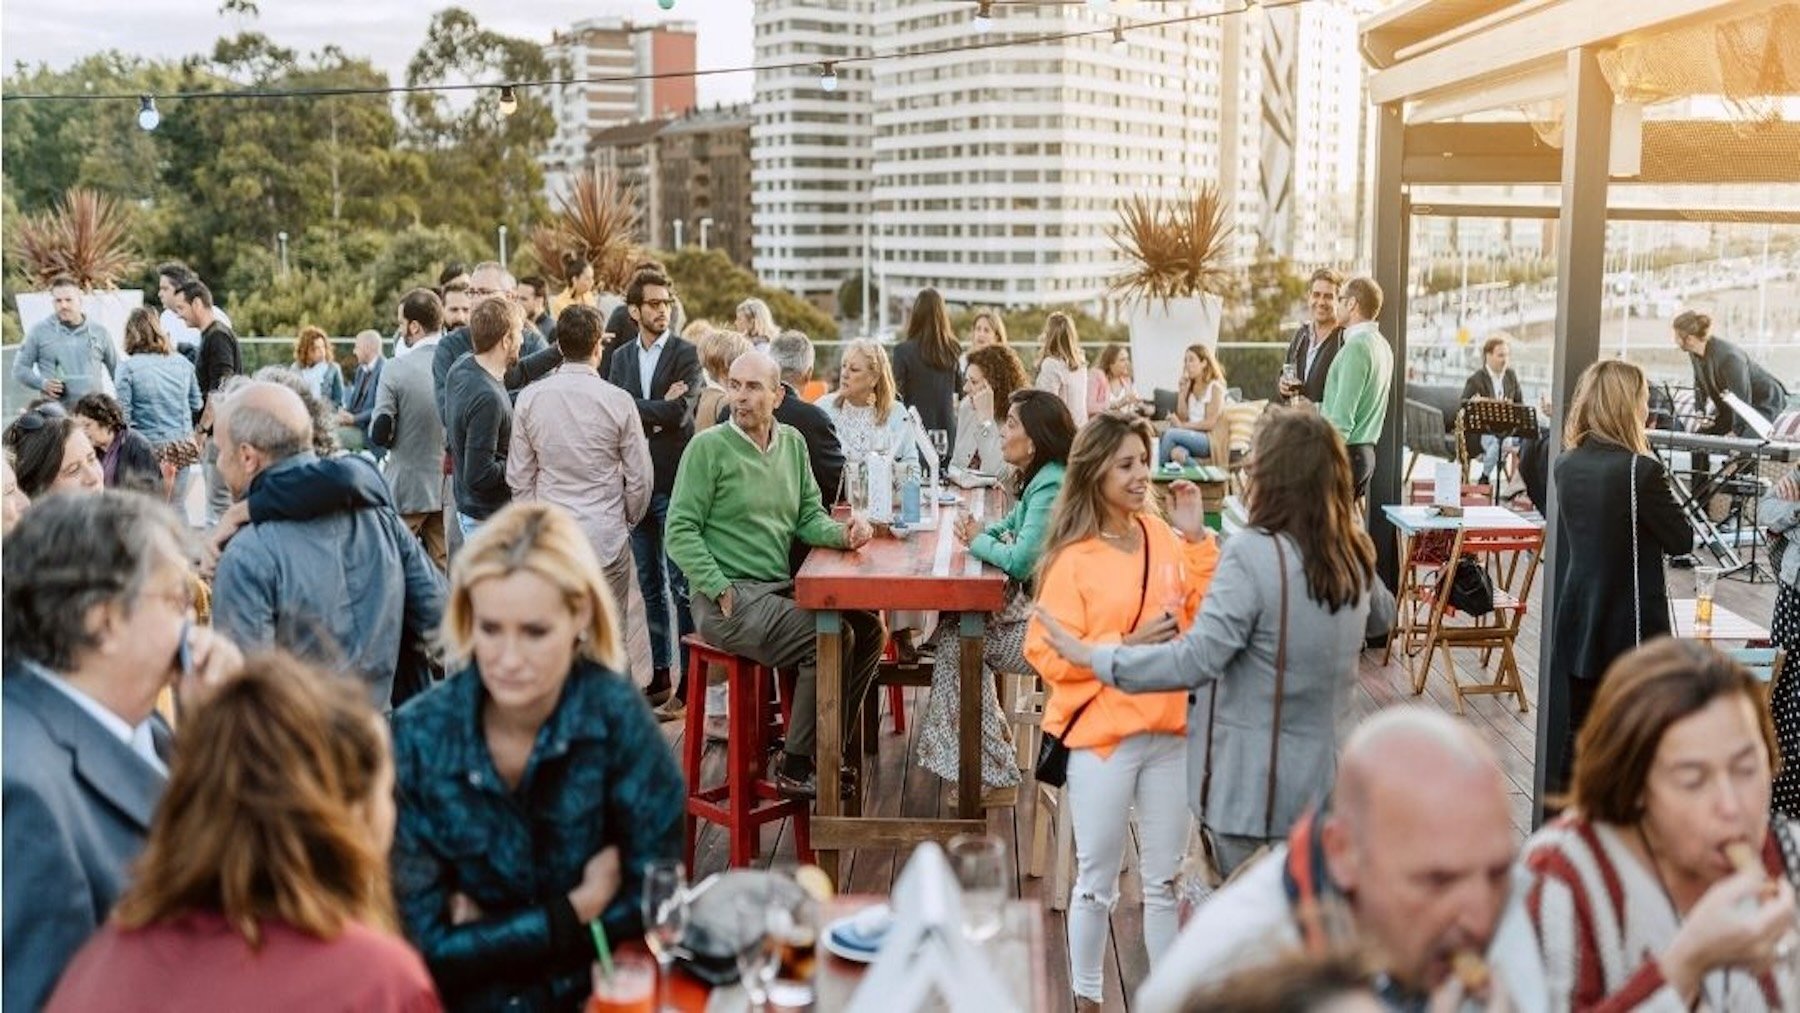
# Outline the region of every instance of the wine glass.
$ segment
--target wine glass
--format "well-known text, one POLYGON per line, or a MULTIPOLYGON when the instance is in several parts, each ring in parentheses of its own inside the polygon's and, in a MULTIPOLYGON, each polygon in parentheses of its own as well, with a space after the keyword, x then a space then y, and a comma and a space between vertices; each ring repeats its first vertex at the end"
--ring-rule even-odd
POLYGON ((733 906, 735 934, 735 958, 741 984, 748 996, 751 1011, 768 1011, 769 984, 774 974, 776 953, 768 928, 768 898, 765 891, 753 894, 748 893, 737 899, 733 906))
POLYGON ((663 1013, 676 1013, 675 1008, 669 1001, 668 990, 674 959, 674 948, 685 934, 689 913, 685 867, 679 860, 657 859, 646 865, 641 902, 646 944, 655 956, 659 970, 658 1007, 663 1013))
POLYGON ((869 482, 865 464, 859 460, 851 460, 844 463, 843 480, 853 520, 861 520, 867 517, 869 506, 869 482))
POLYGON ((1158 580, 1157 585, 1163 610, 1172 617, 1180 619, 1186 598, 1186 590, 1184 569, 1181 563, 1162 563, 1158 568, 1158 580))
POLYGON ((996 837, 985 835, 959 835, 949 842, 948 853, 962 889, 963 930, 966 937, 977 944, 997 936, 1003 926, 1007 879, 1004 842, 996 837))
POLYGON ((929 429, 926 434, 940 462, 947 457, 949 449, 948 432, 943 429, 929 429))
POLYGON ((803 889, 792 889, 771 897, 767 907, 766 929, 775 958, 772 984, 769 989, 771 1001, 785 1009, 803 1009, 812 1007, 816 999, 814 981, 818 936, 818 901, 803 889))

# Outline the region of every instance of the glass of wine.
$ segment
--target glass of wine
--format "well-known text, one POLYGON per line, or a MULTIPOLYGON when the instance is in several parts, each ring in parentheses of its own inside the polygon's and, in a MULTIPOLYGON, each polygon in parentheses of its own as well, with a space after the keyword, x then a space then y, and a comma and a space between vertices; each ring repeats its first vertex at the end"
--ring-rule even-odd
POLYGON ((998 935, 1003 925, 1007 888, 1005 843, 997 837, 985 835, 960 835, 949 841, 948 854, 962 889, 963 930, 966 937, 978 945, 998 935))
POLYGON ((940 462, 947 457, 949 450, 948 432, 943 429, 930 429, 926 433, 940 462))
POLYGON ((795 890, 770 899, 767 909, 766 929, 775 954, 773 980, 769 993, 770 1000, 783 1009, 803 1009, 812 1007, 815 1000, 815 976, 819 917, 818 902, 803 890, 795 890))
POLYGON ((1164 612, 1178 620, 1181 616, 1186 597, 1185 575, 1183 566, 1179 563, 1164 563, 1159 566, 1157 587, 1164 612))
POLYGON ((680 861, 671 859, 655 859, 645 869, 641 904, 646 944, 655 956, 659 972, 657 1004, 661 1013, 677 1013, 669 999, 669 982, 673 967, 674 949, 680 942, 686 930, 689 912, 685 867, 680 861))
POLYGON ((845 463, 843 476, 847 498, 853 520, 861 520, 867 517, 869 506, 869 487, 866 467, 861 460, 850 460, 845 463))

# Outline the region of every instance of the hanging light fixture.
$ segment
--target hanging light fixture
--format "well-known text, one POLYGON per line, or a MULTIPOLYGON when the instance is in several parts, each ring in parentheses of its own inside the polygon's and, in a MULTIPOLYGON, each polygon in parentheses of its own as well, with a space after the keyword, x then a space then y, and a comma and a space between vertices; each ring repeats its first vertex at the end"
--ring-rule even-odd
POLYGON ((137 116, 137 123, 143 131, 154 131, 160 123, 160 114, 156 107, 153 96, 143 94, 140 98, 140 110, 137 116))
POLYGON ((1127 51, 1128 45, 1123 26, 1119 25, 1115 25, 1112 32, 1111 48, 1116 53, 1123 53, 1127 51))
POLYGON ((658 5, 661 10, 668 11, 672 9, 675 4, 675 0, 658 0, 658 5))
POLYGON ((835 69, 835 62, 827 60, 822 62, 819 82, 821 89, 827 92, 835 92, 838 86, 838 79, 835 69))
POLYGON ((518 100, 515 88, 511 84, 501 87, 498 105, 498 110, 502 117, 511 117, 518 109, 518 100))
POLYGON ((974 19, 974 28, 979 33, 985 35, 991 32, 993 26, 992 17, 992 7, 991 0, 980 0, 974 19))

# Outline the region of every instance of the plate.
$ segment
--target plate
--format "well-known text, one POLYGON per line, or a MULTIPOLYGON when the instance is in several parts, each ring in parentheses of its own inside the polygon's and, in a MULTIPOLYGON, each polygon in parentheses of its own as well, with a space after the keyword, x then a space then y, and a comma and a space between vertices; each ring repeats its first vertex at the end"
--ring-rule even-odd
POLYGON ((892 925, 891 910, 884 904, 836 920, 829 924, 822 935, 822 943, 827 951, 846 960, 859 963, 870 963, 878 956, 881 944, 892 925), (879 927, 872 933, 868 928, 872 924, 879 927))
POLYGON ((941 505, 958 505, 961 501, 961 497, 955 493, 946 491, 941 491, 938 495, 938 503, 941 505))

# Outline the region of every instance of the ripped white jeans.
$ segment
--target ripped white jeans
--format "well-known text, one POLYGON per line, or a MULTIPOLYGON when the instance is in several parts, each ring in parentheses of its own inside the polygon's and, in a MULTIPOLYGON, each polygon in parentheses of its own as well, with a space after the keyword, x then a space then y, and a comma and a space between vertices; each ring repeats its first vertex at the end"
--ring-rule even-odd
POLYGON ((1119 876, 1130 825, 1130 810, 1136 808, 1144 902, 1144 937, 1152 970, 1179 932, 1175 881, 1188 838, 1189 819, 1185 737, 1177 734, 1139 734, 1123 739, 1105 759, 1091 749, 1073 749, 1069 759, 1066 788, 1072 821, 1077 869, 1067 922, 1073 992, 1096 1002, 1102 998, 1102 971, 1109 934, 1109 915, 1117 897, 1119 876))

